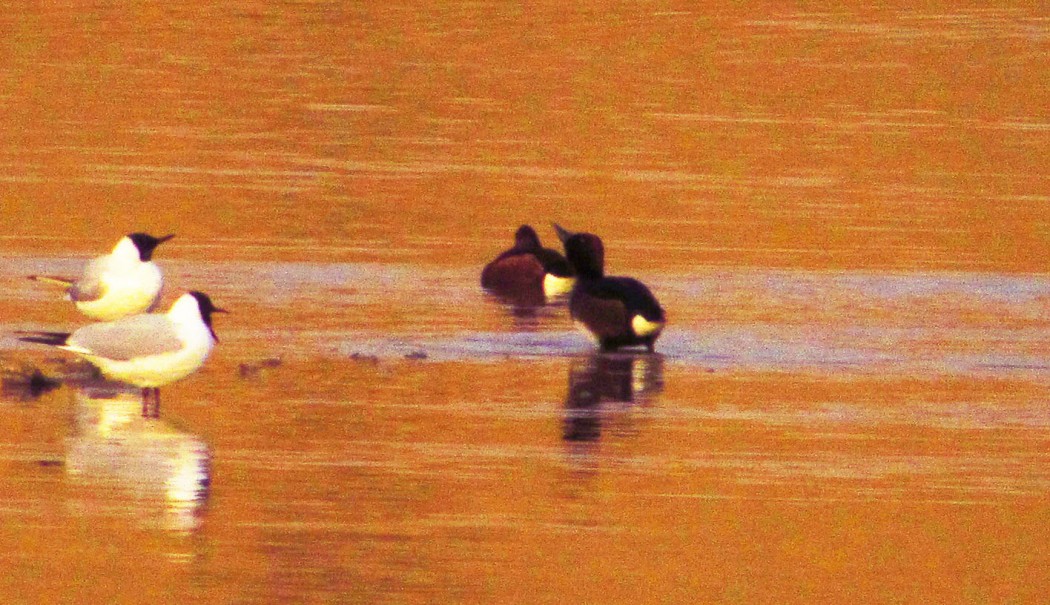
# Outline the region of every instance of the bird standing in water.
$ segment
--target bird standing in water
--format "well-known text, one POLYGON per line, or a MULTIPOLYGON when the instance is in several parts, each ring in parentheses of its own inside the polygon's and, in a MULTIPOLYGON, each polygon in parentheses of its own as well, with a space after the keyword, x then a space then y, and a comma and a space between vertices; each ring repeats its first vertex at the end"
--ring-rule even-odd
POLYGON ((655 343, 666 324, 666 314, 653 294, 642 282, 629 277, 609 277, 604 274, 604 247, 600 238, 595 234, 570 232, 557 225, 553 225, 564 245, 567 259, 576 273, 576 282, 571 292, 569 304, 570 314, 576 324, 593 338, 603 350, 643 345, 652 353, 655 349, 655 343))
POLYGON ((159 416, 160 395, 159 387, 179 380, 198 370, 207 358, 218 339, 212 327, 211 317, 213 313, 226 311, 214 306, 209 297, 201 292, 191 291, 178 298, 167 313, 133 315, 116 321, 90 324, 71 333, 53 332, 27 332, 19 340, 49 345, 75 353, 95 365, 106 377, 142 388, 143 402, 143 416, 159 416))

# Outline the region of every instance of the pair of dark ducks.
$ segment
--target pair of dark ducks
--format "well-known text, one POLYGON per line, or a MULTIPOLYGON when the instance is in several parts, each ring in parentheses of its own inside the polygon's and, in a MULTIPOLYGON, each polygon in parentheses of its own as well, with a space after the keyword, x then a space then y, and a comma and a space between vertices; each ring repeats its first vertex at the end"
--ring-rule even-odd
POLYGON ((481 279, 482 287, 497 294, 539 304, 552 297, 568 293, 570 314, 575 323, 592 337, 602 350, 613 350, 623 347, 645 346, 652 353, 666 322, 665 312, 649 289, 635 278, 606 276, 604 272, 604 247, 601 239, 594 234, 569 232, 555 223, 554 228, 564 245, 565 255, 543 246, 535 230, 530 225, 521 225, 515 235, 515 245, 498 256, 483 268, 481 279))

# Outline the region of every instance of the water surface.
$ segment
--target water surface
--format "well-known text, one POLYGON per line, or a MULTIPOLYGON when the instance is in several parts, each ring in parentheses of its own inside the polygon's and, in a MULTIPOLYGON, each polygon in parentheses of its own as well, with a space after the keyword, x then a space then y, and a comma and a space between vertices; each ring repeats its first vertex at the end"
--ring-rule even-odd
POLYGON ((878 5, 804 11, 782 6, 547 4, 524 10, 481 4, 355 6, 340 2, 274 3, 245 0, 230 5, 27 7, 0 16, 0 361, 5 371, 0 409, 0 602, 211 603, 734 603, 1042 602, 1050 584, 1045 560, 1049 506, 1050 295, 1045 15, 1025 4, 987 9, 878 5), (99 384, 67 356, 17 342, 15 330, 72 330, 84 320, 28 273, 72 274, 128 231, 178 234, 156 253, 167 279, 165 307, 186 289, 200 289, 233 313, 215 318, 220 345, 200 373, 164 389, 160 419, 141 419, 135 392, 99 384), (597 355, 559 302, 539 309, 510 308, 477 288, 479 270, 528 221, 553 245, 549 221, 604 236, 610 272, 640 277, 656 292, 672 320, 655 354, 597 355), (49 390, 22 389, 33 368, 76 379, 49 390))

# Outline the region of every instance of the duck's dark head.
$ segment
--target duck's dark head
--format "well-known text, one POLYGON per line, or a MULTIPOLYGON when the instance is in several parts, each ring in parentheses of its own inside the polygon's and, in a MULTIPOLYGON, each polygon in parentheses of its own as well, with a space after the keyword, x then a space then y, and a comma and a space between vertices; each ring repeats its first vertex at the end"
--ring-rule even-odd
POLYGON ((535 230, 529 225, 521 225, 515 233, 515 248, 522 250, 538 250, 541 246, 540 240, 535 230))
POLYGON ((564 242, 567 260, 574 269, 577 275, 584 278, 601 278, 604 273, 604 248, 601 239, 596 235, 582 232, 569 235, 564 242))
POLYGON ((142 262, 149 262, 156 247, 162 243, 174 237, 174 233, 160 237, 155 237, 145 233, 137 232, 126 235, 131 240, 139 251, 139 257, 142 262))

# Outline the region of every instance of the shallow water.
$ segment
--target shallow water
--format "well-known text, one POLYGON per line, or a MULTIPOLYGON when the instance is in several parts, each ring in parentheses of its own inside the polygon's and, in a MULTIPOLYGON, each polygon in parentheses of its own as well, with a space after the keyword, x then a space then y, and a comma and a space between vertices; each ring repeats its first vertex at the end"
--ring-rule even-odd
POLYGON ((316 603, 1041 602, 1050 586, 1045 518, 1050 510, 1050 294, 1045 16, 1028 7, 939 11, 885 5, 800 13, 778 7, 538 6, 529 11, 459 2, 436 8, 244 1, 230 6, 25 8, 0 18, 0 182, 0 361, 6 371, 0 402, 0 601, 7 603, 95 602, 316 603), (68 274, 131 230, 178 234, 156 252, 167 278, 164 306, 185 289, 201 289, 232 314, 215 317, 220 346, 199 374, 163 389, 160 419, 143 419, 135 392, 97 385, 79 363, 15 340, 16 330, 72 330, 83 318, 28 273, 68 274), (552 244, 550 220, 603 235, 612 273, 637 275, 655 290, 672 321, 655 354, 597 355, 558 302, 540 309, 511 308, 479 290, 479 270, 527 220, 552 244), (35 367, 76 377, 58 388, 30 393, 16 378, 35 367))
MULTIPOLYGON (((651 282, 675 317, 656 354, 596 355, 556 303, 523 320, 476 288, 476 270, 384 265, 172 261, 164 266, 181 279, 207 285, 234 313, 216 319, 221 345, 200 375, 165 389, 161 420, 141 420, 134 392, 104 406, 92 425, 82 392, 67 386, 26 402, 6 401, 5 479, 13 501, 2 513, 16 543, 15 569, 29 577, 54 548, 71 556, 61 564, 83 574, 108 564, 90 595, 136 601, 151 591, 114 580, 128 574, 214 601, 276 602, 282 599, 533 602, 533 597, 670 598, 683 589, 804 600, 817 593, 789 594, 781 583, 814 582, 833 601, 859 580, 881 595, 882 577, 866 566, 875 556, 881 569, 918 579, 932 573, 948 597, 958 594, 958 564, 977 565, 967 577, 982 583, 1004 565, 1020 566, 1001 591, 1022 595, 1029 581, 1044 579, 1043 566, 1027 562, 1046 536, 1039 521, 1050 491, 1049 347, 1045 339, 1050 283, 1042 277, 977 274, 738 270, 700 275, 655 274, 651 282), (351 293, 333 285, 333 275, 357 276, 351 293), (955 553, 959 540, 969 540, 967 557, 955 553), (378 326, 383 306, 399 308, 378 326), (649 583, 642 592, 621 573, 649 583)), ((76 325, 72 310, 35 296, 12 296, 3 303, 12 316, 27 317, 43 305, 42 320, 5 323, 2 332, 76 325)), ((0 282, 7 293, 21 290, 25 268, 60 269, 69 262, 49 257, 8 258, 0 282)), ((4 336, 4 358, 47 362, 46 354, 4 336)), ((899 580, 896 589, 926 597, 933 590, 899 580)))

